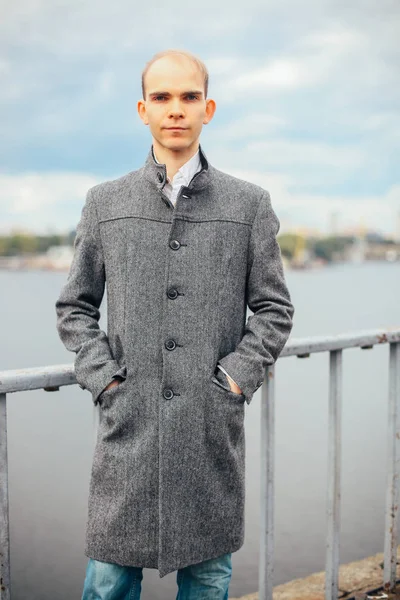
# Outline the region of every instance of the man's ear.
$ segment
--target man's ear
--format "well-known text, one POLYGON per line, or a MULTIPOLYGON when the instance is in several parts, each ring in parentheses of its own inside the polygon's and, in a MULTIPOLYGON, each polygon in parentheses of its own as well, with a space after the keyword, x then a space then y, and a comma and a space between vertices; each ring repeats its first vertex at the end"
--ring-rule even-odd
POLYGON ((147 115, 146 107, 145 103, 143 99, 142 99, 138 101, 137 105, 137 109, 139 116, 145 125, 148 125, 149 123, 147 115))
POLYGON ((203 120, 203 124, 208 124, 212 119, 215 113, 216 109, 216 102, 212 99, 207 99, 206 102, 206 114, 203 120))

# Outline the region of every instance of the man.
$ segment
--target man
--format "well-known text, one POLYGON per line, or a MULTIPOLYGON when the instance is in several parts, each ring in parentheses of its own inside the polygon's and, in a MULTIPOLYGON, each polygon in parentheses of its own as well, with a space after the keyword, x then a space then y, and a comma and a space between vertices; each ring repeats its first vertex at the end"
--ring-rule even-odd
POLYGON ((143 98, 138 103, 138 115, 150 130, 153 143, 143 167, 117 179, 94 186, 88 192, 76 233, 74 258, 67 281, 56 304, 58 333, 65 346, 76 353, 75 371, 78 384, 91 392, 94 404, 100 406, 101 416, 91 473, 85 553, 89 558, 82 599, 116 600, 140 598, 143 567, 159 569, 160 578, 177 569, 178 599, 227 600, 231 571, 231 557, 244 543, 245 461, 244 411, 263 381, 266 367, 276 361, 290 334, 294 310, 285 281, 277 239, 279 221, 273 210, 268 192, 258 186, 223 173, 210 164, 199 142, 202 126, 210 122, 216 110, 215 100, 207 99, 208 73, 204 63, 188 52, 171 50, 158 54, 147 64, 142 77, 143 98), (99 328, 100 306, 107 280, 108 334, 99 328), (246 322, 246 306, 255 313, 246 322))

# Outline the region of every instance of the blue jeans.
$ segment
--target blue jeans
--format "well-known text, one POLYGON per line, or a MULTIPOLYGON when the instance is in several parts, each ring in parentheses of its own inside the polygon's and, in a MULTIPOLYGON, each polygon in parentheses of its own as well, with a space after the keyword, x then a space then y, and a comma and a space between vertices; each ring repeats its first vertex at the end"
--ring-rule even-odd
MULTIPOLYGON (((123 566, 117 564, 98 561, 90 557, 87 566, 83 592, 81 600, 140 600, 143 575, 143 569, 139 567, 123 566)), ((228 600, 228 590, 232 572, 231 553, 227 553, 217 558, 204 561, 178 570, 176 579, 178 587, 176 600, 228 600)))

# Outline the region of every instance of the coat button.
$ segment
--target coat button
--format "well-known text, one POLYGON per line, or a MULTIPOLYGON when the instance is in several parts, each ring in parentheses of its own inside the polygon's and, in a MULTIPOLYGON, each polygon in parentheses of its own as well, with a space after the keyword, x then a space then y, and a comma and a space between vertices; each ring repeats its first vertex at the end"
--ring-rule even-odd
POLYGON ((185 194, 183 194, 182 197, 188 199, 190 199, 192 197, 191 194, 187 193, 185 194))
POLYGON ((165 346, 167 350, 174 350, 176 347, 176 342, 172 339, 170 339, 165 342, 165 346))
POLYGON ((179 241, 175 240, 171 240, 169 244, 171 249, 175 250, 179 249, 181 245, 179 241))
POLYGON ((176 289, 174 288, 170 288, 167 293, 168 298, 173 299, 175 299, 178 295, 178 293, 176 289))
POLYGON ((161 172, 158 172, 157 175, 157 177, 160 183, 163 181, 163 176, 161 172))
POLYGON ((164 398, 169 400, 170 398, 171 400, 174 395, 174 394, 172 390, 168 388, 165 388, 163 392, 163 396, 164 398))

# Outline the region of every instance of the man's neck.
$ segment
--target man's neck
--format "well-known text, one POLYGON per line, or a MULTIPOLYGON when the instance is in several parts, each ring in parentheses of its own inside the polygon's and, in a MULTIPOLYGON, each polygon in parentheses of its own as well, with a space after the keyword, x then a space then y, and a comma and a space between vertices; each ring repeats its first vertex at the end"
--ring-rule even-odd
POLYGON ((160 145, 153 139, 153 148, 158 162, 166 165, 167 175, 168 179, 171 181, 180 168, 196 154, 199 148, 199 142, 198 140, 188 148, 178 152, 175 152, 165 148, 160 145))

